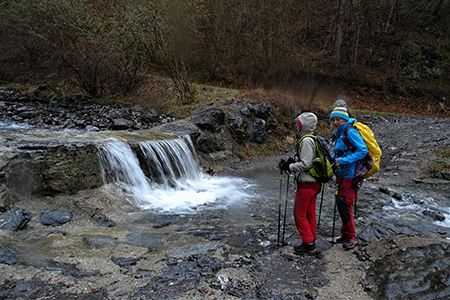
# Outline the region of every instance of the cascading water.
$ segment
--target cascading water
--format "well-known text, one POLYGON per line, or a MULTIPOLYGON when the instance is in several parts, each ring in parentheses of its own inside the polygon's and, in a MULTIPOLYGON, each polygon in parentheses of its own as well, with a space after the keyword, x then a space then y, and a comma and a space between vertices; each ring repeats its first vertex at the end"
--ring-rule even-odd
POLYGON ((110 188, 115 185, 119 186, 128 200, 134 201, 140 209, 152 209, 163 212, 181 212, 186 213, 208 208, 218 208, 225 207, 234 202, 241 202, 250 197, 247 190, 251 185, 243 179, 226 177, 213 177, 202 173, 189 135, 177 139, 139 142, 139 148, 146 160, 140 162, 135 152, 129 144, 115 139, 110 139, 109 142, 98 145, 100 156, 100 162, 102 177, 105 187, 110 188), (151 176, 145 176, 141 163, 146 163, 151 172, 151 176))
POLYGON ((191 140, 188 135, 182 139, 155 141, 149 141, 140 143, 140 147, 150 165, 156 169, 156 177, 163 179, 163 185, 167 187, 170 178, 177 178, 175 171, 179 173, 178 177, 183 178, 189 178, 193 180, 199 180, 201 177, 201 172, 196 157, 193 153, 193 145, 191 140))

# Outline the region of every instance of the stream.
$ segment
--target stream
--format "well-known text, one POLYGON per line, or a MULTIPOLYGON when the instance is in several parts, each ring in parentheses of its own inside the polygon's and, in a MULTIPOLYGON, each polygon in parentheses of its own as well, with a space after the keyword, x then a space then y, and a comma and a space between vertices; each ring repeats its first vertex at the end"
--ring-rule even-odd
MULTIPOLYGON (((434 158, 430 145, 435 148, 450 143, 448 137, 438 133, 448 131, 449 119, 401 118, 395 117, 368 119, 383 149, 382 169, 371 179, 366 181, 358 195, 355 221, 360 244, 354 251, 344 251, 333 243, 334 182, 325 184, 323 196, 317 199, 317 214, 320 219, 317 246, 325 257, 295 256, 291 247, 301 243, 292 214, 295 189, 293 177, 279 172, 277 162, 289 154, 259 158, 235 164, 228 171, 211 175, 202 171, 189 136, 179 135, 154 139, 154 131, 93 132, 66 130, 53 133, 38 131, 27 136, 28 127, 24 125, 2 126, 2 158, 7 159, 14 147, 21 153, 11 174, 22 174, 9 181, 17 189, 15 206, 0 217, 0 299, 338 299, 334 293, 342 287, 351 299, 444 299, 450 295, 449 243, 450 197, 448 180, 428 176, 423 172, 425 160, 434 158), (68 177, 67 184, 74 178, 94 187, 71 193, 50 193, 60 187, 49 175, 77 173, 76 177, 68 177), (26 169, 31 166, 46 175, 41 177, 49 181, 38 187, 25 179, 32 177, 26 169), (24 227, 14 230, 6 226, 11 215, 20 215, 28 220, 24 227), (57 163, 48 160, 59 156, 69 159, 57 163), (48 154, 42 149, 46 141, 51 141, 48 154), (86 165, 88 172, 79 173, 77 167, 86 165), (47 195, 36 197, 32 191, 44 191, 47 195), (96 142, 92 148, 87 140, 93 137, 96 142), (333 269, 334 263, 339 265, 339 271, 333 269), (57 141, 66 140, 62 147, 57 141)), ((340 222, 336 217, 335 237, 339 235, 340 222)))

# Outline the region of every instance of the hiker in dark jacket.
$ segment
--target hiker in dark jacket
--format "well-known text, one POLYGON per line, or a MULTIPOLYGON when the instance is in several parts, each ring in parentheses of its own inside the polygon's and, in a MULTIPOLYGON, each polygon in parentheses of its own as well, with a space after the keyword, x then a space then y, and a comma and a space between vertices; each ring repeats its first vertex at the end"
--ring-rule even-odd
POLYGON ((284 169, 290 172, 297 172, 297 188, 295 196, 294 211, 294 216, 297 228, 303 241, 301 245, 294 247, 295 254, 306 254, 313 255, 317 252, 315 243, 316 237, 316 200, 321 188, 321 184, 317 182, 315 178, 305 173, 313 166, 313 161, 316 155, 316 148, 314 139, 309 137, 301 138, 308 134, 313 134, 317 124, 317 119, 316 115, 310 112, 306 112, 299 115, 295 120, 299 130, 298 136, 301 140, 298 146, 298 150, 296 154, 296 160, 289 159, 284 169))
POLYGON ((343 243, 343 247, 347 249, 351 249, 357 244, 354 220, 352 209, 357 193, 362 182, 363 178, 355 175, 358 162, 365 157, 368 152, 367 147, 359 132, 355 129, 348 130, 347 135, 348 141, 355 149, 354 153, 346 146, 343 138, 343 134, 347 127, 351 126, 350 119, 346 107, 335 107, 331 113, 330 119, 336 129, 336 139, 334 142, 334 151, 333 158, 336 164, 337 187, 337 196, 336 200, 338 209, 342 223, 341 231, 342 235, 337 240, 338 243, 343 243))

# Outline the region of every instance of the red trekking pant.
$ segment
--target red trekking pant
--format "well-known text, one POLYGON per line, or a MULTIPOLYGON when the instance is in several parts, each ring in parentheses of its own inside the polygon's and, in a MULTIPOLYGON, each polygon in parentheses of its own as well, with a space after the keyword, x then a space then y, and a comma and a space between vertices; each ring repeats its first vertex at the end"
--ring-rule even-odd
POLYGON ((354 218, 354 215, 352 210, 357 193, 358 178, 350 178, 340 179, 339 177, 338 182, 337 205, 337 206, 342 223, 341 231, 342 235, 349 238, 356 237, 354 218))
POLYGON ((321 184, 316 182, 312 182, 308 183, 297 183, 297 189, 295 197, 294 210, 294 216, 297 228, 304 243, 308 244, 312 242, 316 239, 316 202, 317 196, 321 190, 321 184))

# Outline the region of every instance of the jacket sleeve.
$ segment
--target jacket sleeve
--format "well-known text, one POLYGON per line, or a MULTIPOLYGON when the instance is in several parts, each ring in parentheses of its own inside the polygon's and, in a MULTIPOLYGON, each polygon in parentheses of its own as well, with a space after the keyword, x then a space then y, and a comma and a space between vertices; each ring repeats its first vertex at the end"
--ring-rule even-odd
POLYGON ((300 142, 298 152, 298 162, 294 163, 289 166, 290 171, 293 172, 299 172, 309 170, 313 165, 313 161, 315 157, 315 153, 316 149, 314 138, 306 137, 300 142))
POLYGON ((349 154, 347 156, 339 158, 339 164, 346 165, 344 164, 349 164, 357 162, 366 156, 368 152, 368 149, 366 145, 359 132, 355 129, 350 129, 347 133, 347 137, 349 141, 354 147, 356 149, 355 152, 348 151, 349 154))

